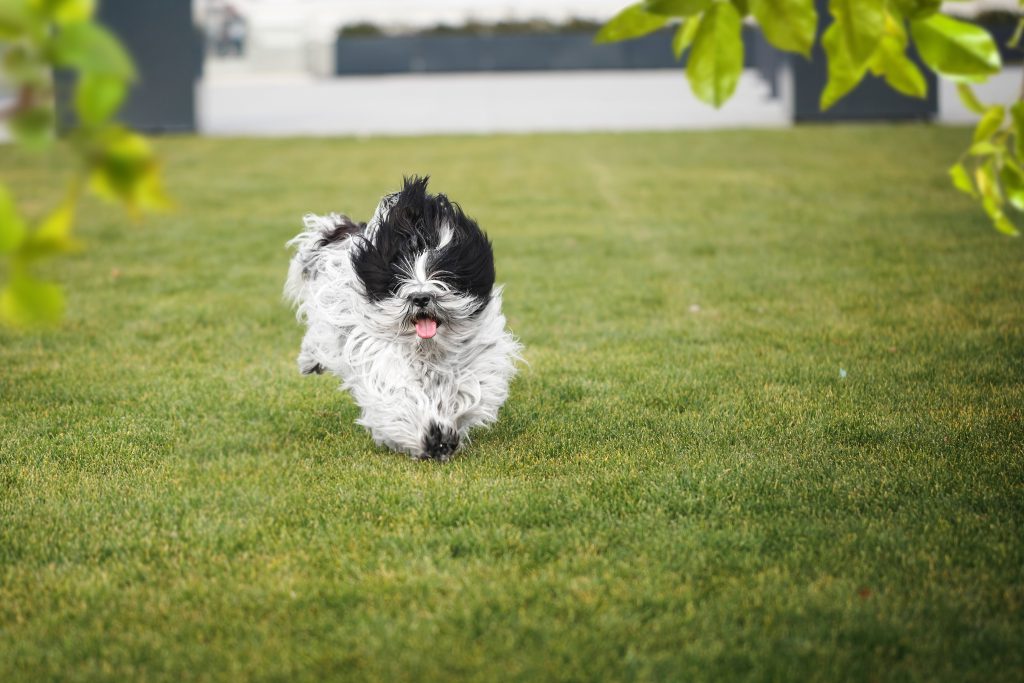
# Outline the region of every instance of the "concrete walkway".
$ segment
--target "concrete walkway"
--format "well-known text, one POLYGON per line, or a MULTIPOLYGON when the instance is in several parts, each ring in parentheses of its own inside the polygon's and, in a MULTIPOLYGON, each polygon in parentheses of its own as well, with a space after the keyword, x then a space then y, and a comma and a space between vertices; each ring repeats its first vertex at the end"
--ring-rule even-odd
POLYGON ((199 85, 198 114, 200 133, 211 135, 412 135, 442 133, 482 134, 500 132, 662 130, 731 127, 776 127, 790 125, 788 98, 770 99, 767 85, 752 70, 744 72, 735 96, 719 111, 695 99, 681 70, 661 70, 431 74, 375 76, 317 79, 296 75, 264 75, 237 73, 211 74, 199 85))

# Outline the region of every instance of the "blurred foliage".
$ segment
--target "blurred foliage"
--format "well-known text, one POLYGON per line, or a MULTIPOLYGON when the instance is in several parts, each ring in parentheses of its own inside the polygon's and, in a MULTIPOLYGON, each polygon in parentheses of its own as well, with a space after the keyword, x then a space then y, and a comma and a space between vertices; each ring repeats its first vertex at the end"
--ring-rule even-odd
MULTIPOLYGON (((966 106, 981 116, 970 147, 949 171, 955 187, 977 199, 999 232, 1017 236, 1024 212, 1024 101, 1010 107, 982 105, 970 87, 1003 69, 1000 51, 991 34, 981 26, 939 13, 941 0, 829 0, 830 23, 819 39, 827 60, 828 78, 820 99, 821 109, 828 109, 852 91, 870 73, 904 95, 925 98, 928 85, 918 65, 907 54, 913 43, 922 63, 940 77, 955 82, 966 106)), ((734 94, 743 69, 744 53, 741 31, 744 17, 754 17, 768 42, 777 48, 809 58, 817 37, 818 17, 814 0, 645 0, 626 7, 599 30, 594 41, 601 43, 628 40, 672 25, 675 32, 673 49, 678 60, 689 50, 686 75, 697 98, 719 108, 734 94)), ((1024 30, 1024 21, 1017 16, 1018 29, 1009 43, 1016 48, 1024 30)))
POLYGON ((132 214, 169 207, 162 183, 159 163, 146 139, 113 121, 136 74, 133 62, 116 37, 94 20, 95 0, 0 0, 0 51, 4 78, 15 91, 13 103, 1 113, 15 143, 31 149, 46 149, 55 143, 56 114, 53 70, 66 70, 76 77, 73 104, 77 125, 66 138, 78 161, 61 202, 47 214, 32 219, 21 214, 8 189, 0 183, 0 321, 18 328, 60 322, 66 305, 60 285, 40 278, 34 273, 38 262, 81 249, 81 244, 73 236, 74 220, 83 189, 126 207, 132 214))

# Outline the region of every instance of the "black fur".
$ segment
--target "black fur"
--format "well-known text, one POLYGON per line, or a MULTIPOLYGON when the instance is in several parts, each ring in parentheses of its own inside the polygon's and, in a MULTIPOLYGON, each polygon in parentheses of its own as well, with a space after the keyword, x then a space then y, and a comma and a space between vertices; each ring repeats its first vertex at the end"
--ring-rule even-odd
POLYGON ((325 370, 323 366, 319 362, 314 364, 301 367, 300 370, 301 374, 305 375, 316 374, 323 374, 325 370))
POLYGON ((323 233, 320 239, 315 243, 314 248, 305 254, 302 261, 302 272, 303 278, 309 280, 316 279, 317 273, 317 262, 320 257, 320 250, 329 245, 350 236, 360 234, 365 227, 366 223, 357 223, 347 216, 342 215, 337 217, 334 227, 330 230, 323 233))
POLYGON ((366 223, 357 223, 345 215, 339 216, 334 228, 330 231, 323 234, 322 238, 316 243, 315 248, 320 249, 336 241, 343 239, 348 236, 361 233, 365 227, 366 223))
POLYGON ((423 451, 419 459, 433 459, 443 461, 447 461, 457 448, 459 443, 459 435, 450 428, 431 422, 424 438, 423 451))
POLYGON ((390 197, 393 204, 378 229, 373 244, 365 239, 353 253, 353 267, 371 300, 378 301, 394 294, 399 287, 403 264, 411 263, 424 250, 434 250, 427 262, 428 274, 444 281, 460 292, 480 298, 482 308, 486 303, 494 284, 495 276, 492 247, 486 235, 473 220, 464 214, 460 207, 442 194, 432 195, 427 192, 428 177, 405 178, 403 189, 390 197), (437 250, 444 224, 451 226, 454 235, 446 246, 437 250))

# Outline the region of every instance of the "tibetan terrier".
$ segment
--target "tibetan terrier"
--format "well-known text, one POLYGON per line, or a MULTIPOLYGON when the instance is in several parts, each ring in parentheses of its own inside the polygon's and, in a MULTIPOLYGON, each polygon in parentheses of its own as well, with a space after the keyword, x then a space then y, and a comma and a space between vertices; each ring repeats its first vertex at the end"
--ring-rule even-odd
POLYGON ((297 309, 297 318, 307 326, 297 361, 301 374, 334 373, 362 410, 358 423, 367 428, 376 442, 417 458, 447 460, 466 440, 471 428, 493 423, 506 398, 521 346, 507 329, 502 309, 502 287, 496 286, 492 247, 485 233, 447 196, 427 194, 427 178, 406 179, 401 191, 383 197, 369 223, 356 223, 344 215, 305 215, 305 230, 288 243, 294 249, 284 293, 297 309))

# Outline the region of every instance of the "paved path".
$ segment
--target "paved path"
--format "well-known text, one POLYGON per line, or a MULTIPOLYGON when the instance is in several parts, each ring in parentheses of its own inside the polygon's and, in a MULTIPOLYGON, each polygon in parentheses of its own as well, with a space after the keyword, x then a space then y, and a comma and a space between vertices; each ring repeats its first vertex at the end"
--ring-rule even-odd
POLYGON ((207 77, 199 86, 198 119, 201 133, 212 135, 411 135, 441 133, 662 130, 728 127, 775 127, 789 125, 790 115, 784 99, 769 99, 767 86, 753 71, 744 72, 735 96, 719 111, 695 99, 681 70, 659 70, 395 75, 317 79, 300 76, 227 74, 207 77))

